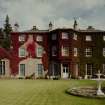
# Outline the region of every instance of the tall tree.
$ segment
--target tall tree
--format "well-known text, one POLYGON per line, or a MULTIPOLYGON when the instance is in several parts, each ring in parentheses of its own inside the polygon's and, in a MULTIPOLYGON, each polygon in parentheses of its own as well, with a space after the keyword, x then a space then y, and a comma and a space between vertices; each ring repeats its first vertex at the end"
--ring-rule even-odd
POLYGON ((12 30, 11 24, 9 22, 9 16, 7 15, 5 20, 4 29, 4 37, 3 46, 4 48, 9 49, 10 47, 11 42, 10 37, 10 33, 12 30))

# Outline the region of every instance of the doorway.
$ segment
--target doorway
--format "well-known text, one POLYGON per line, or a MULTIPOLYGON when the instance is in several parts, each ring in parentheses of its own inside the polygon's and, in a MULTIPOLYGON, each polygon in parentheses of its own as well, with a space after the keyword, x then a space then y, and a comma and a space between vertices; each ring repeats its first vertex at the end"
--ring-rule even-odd
POLYGON ((66 79, 69 78, 69 65, 68 64, 64 64, 62 65, 63 71, 62 76, 64 76, 62 77, 66 79))

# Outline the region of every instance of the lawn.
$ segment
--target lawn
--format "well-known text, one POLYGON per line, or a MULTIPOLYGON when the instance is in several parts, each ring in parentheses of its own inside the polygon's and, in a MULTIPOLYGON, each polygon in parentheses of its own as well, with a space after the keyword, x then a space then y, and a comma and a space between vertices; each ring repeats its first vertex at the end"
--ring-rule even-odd
MULTIPOLYGON (((89 85, 96 85, 96 83, 95 81, 83 80, 0 80, 0 105, 105 105, 105 99, 99 99, 85 98, 74 96, 69 95, 65 93, 65 90, 70 87, 78 86, 89 85)), ((105 84, 104 85, 105 87, 105 84)))

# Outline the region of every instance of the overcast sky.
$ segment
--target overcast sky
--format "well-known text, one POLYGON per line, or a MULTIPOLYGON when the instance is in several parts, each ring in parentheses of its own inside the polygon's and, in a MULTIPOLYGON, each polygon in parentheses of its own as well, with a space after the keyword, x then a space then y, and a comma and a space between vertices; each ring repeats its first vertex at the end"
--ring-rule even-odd
POLYGON ((5 18, 6 15, 8 14, 10 18, 10 23, 13 25, 16 21, 20 25, 20 29, 22 30, 26 30, 32 28, 33 25, 36 25, 38 28, 43 29, 47 29, 50 21, 54 24, 54 28, 59 27, 65 27, 72 28, 73 24, 73 18, 76 17, 79 25, 80 29, 85 28, 90 25, 91 25, 98 29, 104 29, 105 31, 105 0, 0 0, 0 26, 3 26, 5 18))

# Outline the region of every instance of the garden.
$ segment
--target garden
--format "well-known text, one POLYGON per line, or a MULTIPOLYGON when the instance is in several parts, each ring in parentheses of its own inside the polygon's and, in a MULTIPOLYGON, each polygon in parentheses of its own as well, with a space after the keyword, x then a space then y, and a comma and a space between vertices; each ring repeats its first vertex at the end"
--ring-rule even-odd
MULTIPOLYGON (((99 99, 92 98, 80 97, 67 94, 66 91, 69 88, 83 86, 92 86, 96 87, 96 81, 86 80, 0 80, 0 105, 105 105, 105 98, 99 99)), ((102 87, 105 87, 105 82, 103 82, 102 87)))

